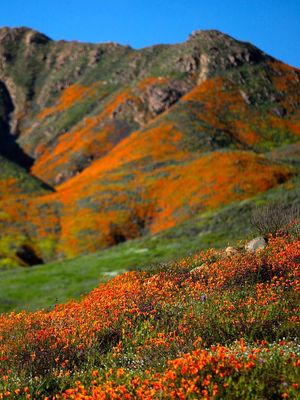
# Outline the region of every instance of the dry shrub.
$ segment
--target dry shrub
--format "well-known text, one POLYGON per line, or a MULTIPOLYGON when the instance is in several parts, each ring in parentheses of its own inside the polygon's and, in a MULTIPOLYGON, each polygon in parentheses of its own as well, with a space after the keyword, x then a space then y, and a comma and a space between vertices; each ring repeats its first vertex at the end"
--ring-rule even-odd
POLYGON ((275 236, 279 234, 299 234, 300 230, 300 209, 298 204, 294 204, 290 205, 279 203, 270 203, 266 205, 261 207, 257 207, 253 212, 250 219, 250 222, 253 228, 262 236, 267 239, 271 236, 275 236))

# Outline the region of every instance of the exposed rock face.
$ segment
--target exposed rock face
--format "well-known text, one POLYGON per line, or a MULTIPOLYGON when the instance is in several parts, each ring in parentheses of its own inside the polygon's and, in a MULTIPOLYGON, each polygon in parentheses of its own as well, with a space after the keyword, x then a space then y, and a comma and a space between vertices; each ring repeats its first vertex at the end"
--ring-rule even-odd
POLYGON ((155 116, 160 114, 166 110, 180 99, 187 91, 187 86, 179 82, 172 85, 168 85, 165 87, 161 87, 153 86, 149 88, 143 98, 146 103, 148 103, 148 107, 151 113, 155 116))
POLYGON ((29 28, 25 27, 15 27, 17 28, 2 27, 0 30, 0 40, 2 43, 14 41, 15 43, 20 42, 25 42, 27 45, 32 44, 43 44, 52 40, 45 35, 39 32, 29 28))
POLYGON ((201 67, 199 76, 198 81, 197 83, 200 84, 205 81, 208 77, 209 71, 209 64, 210 60, 208 55, 206 54, 202 54, 200 58, 200 63, 201 67))
POLYGON ((266 242, 264 238, 262 237, 257 237, 253 239, 245 245, 245 250, 248 252, 255 252, 261 250, 263 250, 266 246, 266 242))
POLYGON ((191 55, 185 55, 184 57, 180 57, 177 61, 178 64, 181 71, 190 73, 195 71, 198 70, 199 66, 199 58, 197 54, 193 54, 191 55))
POLYGON ((45 35, 33 30, 28 31, 30 32, 26 32, 25 39, 25 44, 29 46, 33 44, 37 45, 49 43, 47 42, 51 41, 51 39, 45 35))

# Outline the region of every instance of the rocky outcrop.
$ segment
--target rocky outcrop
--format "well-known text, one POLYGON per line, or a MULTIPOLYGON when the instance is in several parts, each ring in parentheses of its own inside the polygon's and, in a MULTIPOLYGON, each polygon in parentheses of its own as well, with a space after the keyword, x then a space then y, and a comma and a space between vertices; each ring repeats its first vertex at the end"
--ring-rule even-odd
POLYGON ((200 72, 197 83, 199 85, 207 79, 208 79, 209 69, 210 58, 209 57, 207 54, 202 54, 200 58, 200 63, 201 67, 200 72))
POLYGON ((263 250, 266 246, 267 244, 264 238, 262 237, 257 237, 249 241, 245 246, 245 250, 248 252, 255 252, 261 250, 263 250))
POLYGON ((143 96, 143 100, 147 105, 150 112, 155 116, 160 114, 166 110, 179 100, 189 89, 188 85, 183 82, 177 81, 179 82, 175 82, 165 85, 161 86, 150 86, 143 96))

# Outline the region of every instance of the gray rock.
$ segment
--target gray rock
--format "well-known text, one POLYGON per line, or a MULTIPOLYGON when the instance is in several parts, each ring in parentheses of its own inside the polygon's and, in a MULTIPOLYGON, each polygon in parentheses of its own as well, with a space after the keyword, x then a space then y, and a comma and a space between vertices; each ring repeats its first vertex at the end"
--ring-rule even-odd
POLYGON ((242 90, 240 90, 240 93, 242 97, 246 104, 251 105, 251 101, 247 93, 242 90))
POLYGON ((206 264, 201 264, 201 265, 194 268, 190 271, 190 274, 194 275, 198 275, 201 271, 203 268, 204 266, 205 268, 206 264))
POLYGON ((149 110, 155 115, 159 115, 167 109, 172 105, 179 100, 179 98, 183 95, 182 91, 178 90, 177 88, 171 87, 164 88, 156 87, 152 87, 149 89, 148 98, 149 110))
POLYGON ((245 250, 248 252, 255 252, 261 250, 263 250, 266 246, 267 243, 263 237, 257 237, 253 239, 245 245, 245 250))
POLYGON ((237 250, 234 248, 230 246, 229 246, 225 249, 225 253, 227 257, 230 257, 236 254, 237 254, 237 250))

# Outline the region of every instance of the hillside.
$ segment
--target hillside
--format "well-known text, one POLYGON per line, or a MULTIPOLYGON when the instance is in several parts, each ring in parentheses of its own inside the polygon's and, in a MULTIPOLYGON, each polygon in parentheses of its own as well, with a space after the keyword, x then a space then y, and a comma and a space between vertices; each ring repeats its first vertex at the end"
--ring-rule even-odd
MULTIPOLYGON (((259 233, 250 224, 251 217, 256 211, 258 206, 277 203, 279 198, 287 209, 300 208, 299 192, 300 188, 300 177, 296 176, 288 182, 275 188, 249 199, 232 203, 216 210, 205 212, 170 229, 154 235, 148 235, 86 255, 82 255, 70 260, 63 260, 52 262, 46 265, 27 268, 10 269, 1 272, 0 289, 0 312, 19 311, 33 311, 43 308, 50 310, 56 303, 63 303, 71 299, 78 299, 82 295, 87 293, 99 285, 99 283, 125 271, 155 269, 159 265, 172 262, 181 258, 193 255, 203 249, 214 247, 223 248, 236 242, 242 238, 250 239, 259 233)), ((290 161, 294 160, 295 165, 299 153, 294 154, 293 145, 281 150, 277 155, 273 152, 272 156, 283 158, 288 155, 290 161)))
MULTIPOLYGON (((158 45, 139 50, 113 43, 100 44, 54 41, 39 32, 25 28, 1 28, 0 33, 0 142, 1 164, 0 179, 6 186, 10 185, 2 166, 10 162, 21 166, 35 185, 42 183, 43 192, 17 193, 0 196, 0 252, 4 266, 14 263, 30 265, 91 252, 147 235, 156 235, 204 213, 267 191, 288 181, 298 173, 298 164, 280 156, 280 150, 292 146, 294 155, 299 137, 300 71, 270 57, 249 43, 240 42, 218 31, 196 31, 183 43, 175 45, 158 45), (20 249, 26 256, 19 260, 20 249)), ((284 187, 292 190, 293 184, 284 187)))
POLYGON ((266 248, 255 253, 240 251, 227 257, 223 251, 209 250, 150 271, 126 273, 102 284, 78 302, 72 301, 64 305, 58 305, 50 311, 41 310, 34 313, 14 313, 0 316, 0 399, 44 398, 69 399, 204 399, 299 399, 299 393, 299 261, 300 243, 296 236, 278 236, 270 238, 266 248))

